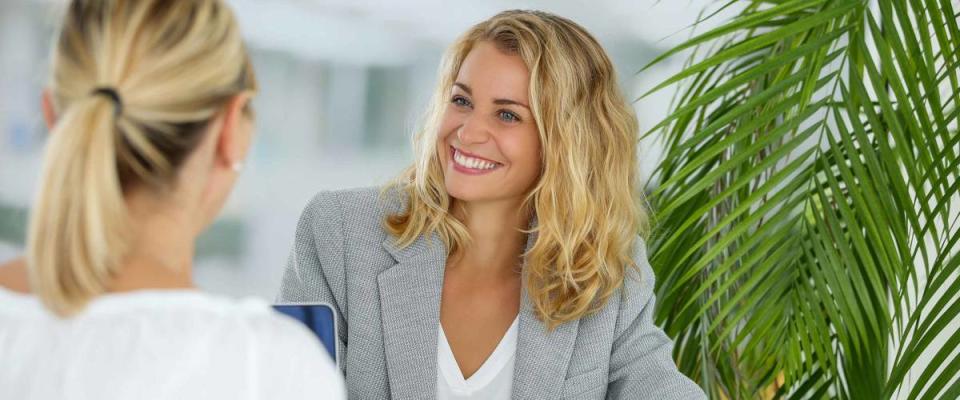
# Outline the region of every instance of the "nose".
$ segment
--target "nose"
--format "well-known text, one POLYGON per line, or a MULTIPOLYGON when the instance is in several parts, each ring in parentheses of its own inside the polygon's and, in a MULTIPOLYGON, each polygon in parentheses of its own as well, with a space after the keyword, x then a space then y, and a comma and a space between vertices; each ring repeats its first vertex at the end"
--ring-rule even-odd
POLYGON ((465 119, 463 123, 457 132, 457 137, 461 144, 467 145, 472 144, 477 144, 486 142, 490 138, 490 133, 488 128, 481 118, 471 115, 465 119))

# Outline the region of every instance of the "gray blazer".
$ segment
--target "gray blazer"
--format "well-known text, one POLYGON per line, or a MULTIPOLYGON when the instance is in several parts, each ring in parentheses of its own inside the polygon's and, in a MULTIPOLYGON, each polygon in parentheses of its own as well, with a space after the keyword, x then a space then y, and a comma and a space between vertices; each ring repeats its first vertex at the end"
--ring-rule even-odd
MULTIPOLYGON (((436 397, 437 367, 437 346, 441 293, 447 250, 437 236, 421 237, 409 247, 398 248, 383 228, 385 215, 403 210, 403 200, 399 195, 381 197, 379 189, 367 188, 320 193, 308 204, 297 226, 294 247, 289 257, 278 300, 286 302, 328 302, 338 311, 339 337, 338 349, 350 399, 432 399, 436 397)), ((672 341, 652 322, 654 278, 641 241, 634 256, 641 273, 632 275, 599 313, 563 324, 550 333, 536 317, 526 290, 522 294, 513 391, 513 399, 705 399, 702 389, 678 371, 671 357, 672 341)))

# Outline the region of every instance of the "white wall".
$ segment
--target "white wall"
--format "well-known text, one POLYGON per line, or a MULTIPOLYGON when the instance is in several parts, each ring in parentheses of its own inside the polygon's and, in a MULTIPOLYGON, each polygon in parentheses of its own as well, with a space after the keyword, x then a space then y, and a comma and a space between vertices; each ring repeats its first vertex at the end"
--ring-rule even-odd
MULTIPOLYGON (((299 213, 311 196, 319 190, 382 184, 399 172, 411 159, 409 139, 433 87, 436 70, 443 49, 472 24, 507 8, 540 8, 567 16, 586 26, 606 46, 620 73, 625 93, 632 98, 679 67, 679 60, 635 77, 634 72, 661 49, 684 38, 683 33, 660 40, 688 25, 707 1, 675 2, 594 0, 588 8, 579 1, 499 1, 469 3, 428 0, 386 1, 358 0, 311 1, 289 0, 232 0, 249 45, 262 90, 255 102, 258 132, 253 152, 221 220, 242 228, 228 232, 242 238, 228 253, 199 258, 195 269, 197 284, 216 292, 272 298, 278 285, 299 213)), ((44 136, 38 104, 47 69, 46 57, 60 0, 5 0, 0 3, 0 185, 0 205, 29 208, 38 174, 44 136)), ((669 91, 635 104, 643 125, 648 128, 665 113, 669 91)), ((656 148, 643 147, 642 170, 649 174, 658 156, 656 148)), ((0 261, 11 258, 21 251, 19 243, 0 243, 0 261)))

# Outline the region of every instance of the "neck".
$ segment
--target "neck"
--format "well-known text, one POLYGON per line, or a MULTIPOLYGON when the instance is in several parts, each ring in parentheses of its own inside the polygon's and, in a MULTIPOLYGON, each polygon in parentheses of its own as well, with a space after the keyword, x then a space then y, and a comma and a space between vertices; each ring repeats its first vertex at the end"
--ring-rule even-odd
POLYGON ((133 240, 121 265, 107 292, 120 292, 147 289, 185 289, 194 287, 192 280, 192 261, 195 250, 194 242, 196 234, 192 230, 193 225, 187 215, 175 211, 154 209, 150 210, 139 210, 131 206, 131 220, 136 222, 133 228, 133 240))
POLYGON ((472 240, 470 246, 458 250, 454 257, 457 268, 485 273, 496 273, 515 274, 519 269, 521 262, 520 257, 526 245, 527 234, 522 231, 528 228, 531 214, 528 210, 521 210, 520 202, 467 203, 454 202, 454 214, 466 227, 472 240))

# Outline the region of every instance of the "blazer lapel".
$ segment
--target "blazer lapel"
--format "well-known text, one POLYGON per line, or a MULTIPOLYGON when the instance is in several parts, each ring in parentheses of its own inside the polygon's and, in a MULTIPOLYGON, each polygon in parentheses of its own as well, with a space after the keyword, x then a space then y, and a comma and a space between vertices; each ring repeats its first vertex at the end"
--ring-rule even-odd
POLYGON ((513 383, 513 399, 558 399, 561 393, 577 336, 579 320, 564 323, 548 333, 546 327, 537 317, 525 289, 524 291, 520 314, 518 342, 513 383))
MULTIPOLYGON (((579 320, 567 322, 555 328, 552 332, 548 332, 544 323, 538 319, 526 286, 526 273, 524 273, 519 318, 519 329, 512 394, 513 399, 559 399, 578 333, 579 320)), ((537 219, 533 217, 524 255, 528 253, 537 240, 537 219)))
POLYGON ((396 265, 382 272, 378 276, 383 334, 390 391, 393 399, 412 399, 435 398, 437 377, 437 345, 442 287, 447 251, 446 246, 433 234, 430 238, 422 237, 410 246, 401 249, 394 245, 392 238, 388 238, 383 245, 396 261, 396 265))

